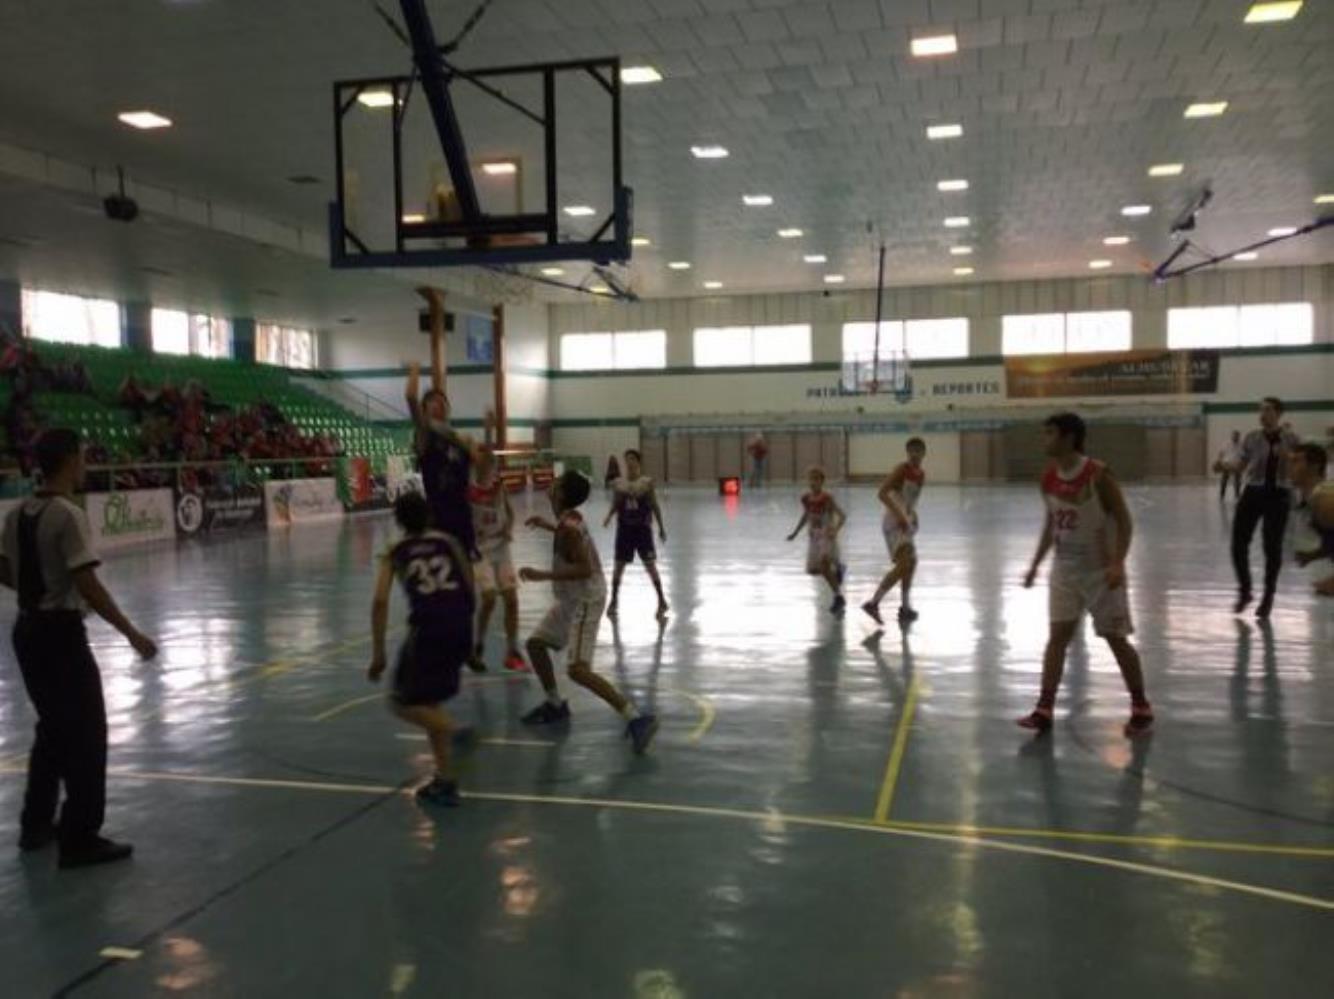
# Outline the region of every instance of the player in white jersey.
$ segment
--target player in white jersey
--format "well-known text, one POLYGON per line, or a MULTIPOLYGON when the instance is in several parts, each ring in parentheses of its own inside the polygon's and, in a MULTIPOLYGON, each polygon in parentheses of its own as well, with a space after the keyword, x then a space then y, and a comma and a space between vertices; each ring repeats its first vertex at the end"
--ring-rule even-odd
POLYGON ((915 542, 918 526, 916 508, 926 478, 922 466, 926 452, 925 442, 919 437, 913 437, 906 444, 907 459, 894 469, 879 491, 879 499, 886 509, 882 527, 888 551, 893 565, 882 579, 873 597, 861 608, 879 624, 884 624, 878 606, 895 584, 900 584, 901 606, 898 615, 900 623, 909 623, 919 616, 910 603, 910 591, 917 564, 915 542))
POLYGON ((1334 482, 1325 479, 1329 454, 1318 444, 1309 442, 1298 445, 1288 456, 1290 478, 1297 491, 1304 536, 1295 553, 1297 563, 1302 566, 1316 565, 1314 591, 1319 596, 1334 597, 1334 482))
POLYGON ((835 596, 829 610, 835 615, 842 614, 846 602, 841 590, 846 568, 842 562, 838 542, 838 535, 846 522, 846 516, 832 495, 824 490, 825 474, 822 468, 812 467, 808 472, 809 491, 801 497, 803 514, 787 540, 795 540, 804 525, 808 528, 807 574, 824 577, 835 596))
POLYGON ((484 646, 486 633, 499 593, 504 605, 504 625, 507 643, 504 668, 514 671, 526 671, 527 665, 519 649, 517 579, 511 555, 514 515, 505 484, 497 473, 495 457, 488 445, 477 449, 468 493, 478 557, 474 569, 477 590, 481 597, 478 626, 469 666, 478 673, 485 670, 484 646))
POLYGON ((552 484, 549 497, 557 520, 553 522, 537 516, 528 519, 527 525, 554 533, 553 562, 551 571, 523 567, 519 577, 526 582, 551 581, 556 600, 527 642, 529 657, 545 691, 545 701, 522 718, 525 724, 549 724, 569 721, 570 711, 567 702, 560 697, 550 653, 567 649, 567 676, 614 708, 627 722, 626 732, 636 753, 644 753, 659 726, 655 715, 642 713, 610 682, 591 669, 596 639, 607 596, 606 582, 598 552, 578 508, 587 500, 591 487, 587 478, 570 469, 552 484))
POLYGON ((1017 721, 1020 726, 1043 733, 1051 728, 1056 697, 1064 669, 1067 648, 1087 611, 1091 615, 1096 633, 1106 640, 1119 666, 1131 700, 1131 715, 1123 730, 1128 737, 1150 732, 1155 718, 1145 694, 1140 655, 1127 638, 1133 631, 1126 589, 1125 562, 1134 528, 1123 494, 1105 465, 1084 455, 1085 422, 1074 413, 1060 413, 1045 420, 1046 454, 1052 459, 1043 476, 1040 490, 1048 511, 1040 543, 1023 584, 1031 588, 1043 559, 1054 546, 1056 554, 1049 582, 1050 634, 1044 654, 1041 693, 1035 710, 1017 721))

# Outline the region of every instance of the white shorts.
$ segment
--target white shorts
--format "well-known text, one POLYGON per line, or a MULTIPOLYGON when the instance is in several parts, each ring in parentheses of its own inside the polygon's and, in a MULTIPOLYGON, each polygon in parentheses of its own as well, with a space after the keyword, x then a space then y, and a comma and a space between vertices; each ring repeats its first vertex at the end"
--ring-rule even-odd
POLYGON ((583 663, 588 664, 592 662, 599 628, 606 603, 604 597, 594 601, 557 602, 546 613, 531 637, 536 639, 556 650, 566 650, 568 663, 583 663))
POLYGON ((1128 592, 1126 583, 1115 589, 1108 589, 1103 568, 1088 570, 1064 566, 1058 561, 1052 571, 1049 583, 1049 610, 1051 623, 1078 622, 1087 610, 1093 622, 1095 633, 1102 637, 1126 637, 1134 632, 1128 604, 1128 592))
POLYGON ((813 534, 809 535, 806 569, 808 574, 817 575, 822 573, 824 561, 828 558, 836 571, 841 559, 838 544, 836 538, 825 534, 813 534))
POLYGON ((904 529, 900 527, 896 518, 888 514, 883 520, 882 529, 891 560, 896 557, 902 547, 914 544, 917 531, 917 525, 915 521, 910 521, 908 528, 904 529))
POLYGON ((494 592, 498 589, 503 591, 514 590, 517 586, 517 577, 508 542, 482 550, 480 559, 473 564, 475 582, 477 590, 482 593, 494 592))

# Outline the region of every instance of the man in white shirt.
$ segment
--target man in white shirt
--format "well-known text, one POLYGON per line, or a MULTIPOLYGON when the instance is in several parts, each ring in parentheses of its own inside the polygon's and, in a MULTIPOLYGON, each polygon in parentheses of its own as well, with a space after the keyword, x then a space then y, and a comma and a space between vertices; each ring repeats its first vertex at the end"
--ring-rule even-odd
POLYGON ((43 433, 34 449, 45 487, 6 516, 0 549, 0 583, 18 592, 19 614, 13 633, 13 645, 25 686, 38 719, 30 756, 21 824, 20 850, 33 852, 59 839, 59 866, 67 869, 129 858, 133 847, 100 836, 105 809, 107 726, 100 674, 87 639, 83 617, 89 607, 124 635, 145 660, 157 655, 156 645, 130 623, 97 578, 98 559, 91 547, 91 532, 85 513, 73 500, 85 473, 80 436, 72 430, 56 429, 43 433), (57 827, 56 812, 62 783, 66 796, 57 827))
POLYGON ((1256 618, 1267 619, 1271 611, 1282 561, 1283 541, 1292 499, 1287 467, 1287 455, 1300 443, 1295 435, 1280 425, 1284 404, 1276 397, 1265 397, 1261 402, 1259 416, 1261 427, 1247 434, 1241 445, 1240 459, 1231 466, 1244 476, 1244 489, 1238 502, 1233 521, 1232 556, 1239 590, 1234 613, 1241 613, 1253 599, 1249 551, 1257 526, 1263 524, 1262 533, 1265 567, 1263 596, 1255 612, 1256 618))

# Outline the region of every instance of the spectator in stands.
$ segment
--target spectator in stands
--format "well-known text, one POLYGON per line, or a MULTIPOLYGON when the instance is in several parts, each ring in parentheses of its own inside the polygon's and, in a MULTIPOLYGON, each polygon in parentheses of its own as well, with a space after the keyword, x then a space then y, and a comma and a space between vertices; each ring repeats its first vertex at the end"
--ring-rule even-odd
POLYGON ((117 393, 117 400, 120 405, 131 410, 136 421, 141 420, 145 410, 150 402, 147 396, 132 372, 123 379, 117 393))

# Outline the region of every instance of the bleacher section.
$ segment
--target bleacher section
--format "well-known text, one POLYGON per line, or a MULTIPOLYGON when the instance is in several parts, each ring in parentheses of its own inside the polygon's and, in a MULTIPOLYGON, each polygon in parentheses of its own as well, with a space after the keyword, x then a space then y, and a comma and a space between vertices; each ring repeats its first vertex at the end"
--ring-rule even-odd
MULTIPOLYGON (((207 389, 213 401, 240 410, 265 400, 274 405, 305 435, 329 434, 338 440, 344 454, 370 456, 402 452, 401 435, 369 423, 321 395, 292 383, 285 368, 187 356, 146 354, 125 350, 41 342, 32 344, 45 365, 82 361, 91 376, 96 395, 40 390, 33 397, 43 424, 69 426, 115 450, 132 451, 137 443, 137 429, 130 412, 117 404, 116 395, 126 376, 132 373, 140 384, 157 387, 169 380, 178 390, 194 379, 207 389)), ((0 381, 0 407, 8 402, 9 385, 0 381)))

